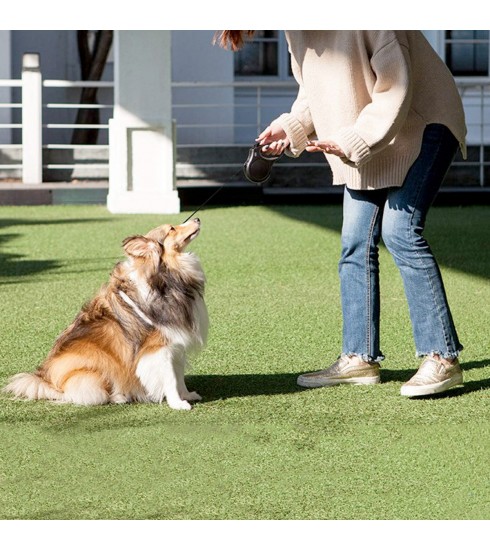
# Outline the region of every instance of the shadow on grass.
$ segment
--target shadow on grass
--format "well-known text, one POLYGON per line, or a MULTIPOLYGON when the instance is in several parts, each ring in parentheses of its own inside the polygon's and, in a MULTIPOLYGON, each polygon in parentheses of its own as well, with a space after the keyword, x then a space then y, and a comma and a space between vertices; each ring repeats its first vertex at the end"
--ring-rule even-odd
POLYGON ((9 218, 0 218, 0 229, 16 226, 28 226, 51 225, 86 224, 84 223, 101 222, 107 222, 111 219, 99 218, 74 218, 52 219, 41 219, 9 218))
POLYGON ((205 402, 216 401, 239 397, 244 397, 268 395, 276 395, 296 393, 305 390, 297 385, 296 381, 299 373, 282 373, 280 374, 245 374, 223 375, 190 375, 186 377, 186 383, 190 390, 194 389, 203 396, 205 402))
MULTIPOLYGON (((25 255, 13 253, 0 252, 0 277, 11 277, 16 279, 51 271, 59 268, 63 265, 60 261, 53 259, 42 260, 30 259, 24 259, 25 255)), ((82 219, 35 220, 21 219, 0 219, 0 229, 14 226, 64 225, 71 224, 82 224, 95 222, 108 221, 110 220, 95 218, 86 218, 82 219)), ((11 241, 23 235, 20 233, 4 233, 0 235, 0 246, 4 246, 11 241)), ((0 284, 9 284, 9 281, 2 281, 0 284)))
MULTIPOLYGON (((438 263, 443 266, 480 277, 490 279, 489 255, 481 254, 490 238, 490 219, 487 210, 468 207, 442 207, 434 206, 429 213, 425 234, 430 243, 438 263)), ((340 233, 342 225, 342 206, 306 205, 286 206, 267 206, 270 211, 282 216, 322 227, 340 233)))

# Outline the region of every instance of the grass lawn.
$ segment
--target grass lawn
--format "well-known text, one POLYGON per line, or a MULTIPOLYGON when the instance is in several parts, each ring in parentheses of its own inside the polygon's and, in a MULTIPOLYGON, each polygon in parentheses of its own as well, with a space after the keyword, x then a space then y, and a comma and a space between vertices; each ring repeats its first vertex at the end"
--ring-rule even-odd
MULTIPOLYGON (((165 405, 116 405, 88 408, 44 402, 19 402, 0 396, 0 519, 490 519, 490 479, 488 471, 490 451, 490 219, 488 207, 437 207, 430 212, 426 234, 440 263, 453 313, 465 349, 461 358, 465 373, 465 386, 438 397, 409 400, 400 396, 400 387, 418 367, 400 275, 387 251, 381 249, 382 322, 383 383, 377 386, 302 390, 294 384, 298 373, 328 366, 340 352, 341 322, 337 268, 341 211, 338 206, 208 208, 201 212, 202 232, 191 248, 200 256, 208 279, 206 294, 211 323, 208 348, 194 360, 187 386, 205 398, 189 412, 173 411, 165 405)), ((54 206, 46 207, 0 207, 0 298, 1 302, 0 385, 16 372, 33 370, 45 357, 57 335, 71 322, 81 305, 105 282, 114 263, 122 257, 120 243, 126 236, 147 231, 165 221, 176 223, 188 216, 113 216, 100 206, 54 206)))

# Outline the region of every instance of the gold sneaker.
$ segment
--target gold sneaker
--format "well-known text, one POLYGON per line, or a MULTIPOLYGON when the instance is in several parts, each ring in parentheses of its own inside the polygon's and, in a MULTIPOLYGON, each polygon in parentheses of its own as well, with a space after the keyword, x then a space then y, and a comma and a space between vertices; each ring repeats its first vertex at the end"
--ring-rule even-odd
POLYGON ((326 369, 300 375, 297 380, 297 385, 308 388, 315 388, 345 384, 364 384, 362 385, 376 384, 380 382, 380 365, 376 362, 366 362, 357 356, 342 356, 332 365, 326 369))
POLYGON ((415 375, 406 383, 401 388, 401 395, 409 397, 424 396, 443 392, 455 386, 463 384, 463 374, 458 360, 457 359, 449 365, 442 362, 434 357, 427 356, 422 363, 415 375))

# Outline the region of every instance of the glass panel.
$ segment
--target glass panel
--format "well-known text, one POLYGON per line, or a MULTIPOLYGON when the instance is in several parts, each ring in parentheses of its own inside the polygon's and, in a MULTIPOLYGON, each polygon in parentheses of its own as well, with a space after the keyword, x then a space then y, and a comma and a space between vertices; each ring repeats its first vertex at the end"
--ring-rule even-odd
POLYGON ((278 76, 278 31, 256 31, 253 37, 253 41, 246 41, 242 49, 235 53, 234 64, 235 75, 244 76, 278 76))
POLYGON ((446 31, 446 63, 455 76, 489 76, 489 30, 457 30, 455 31, 446 31))

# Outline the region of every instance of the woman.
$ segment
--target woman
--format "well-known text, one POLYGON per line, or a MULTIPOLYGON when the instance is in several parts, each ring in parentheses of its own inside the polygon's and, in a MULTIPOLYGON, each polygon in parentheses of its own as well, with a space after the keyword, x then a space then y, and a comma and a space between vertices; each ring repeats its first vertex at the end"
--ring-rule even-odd
MULTIPOLYGON (((294 76, 299 85, 298 95, 289 113, 283 113, 257 137, 266 152, 277 155, 283 152, 295 157, 304 152, 324 152, 332 170, 334 185, 344 185, 342 249, 339 265, 343 319, 343 348, 340 357, 328 369, 299 375, 298 384, 304 387, 317 387, 341 384, 374 384, 380 381, 380 361, 384 359, 379 342, 379 318, 380 314, 378 245, 381 238, 393 257, 401 273, 408 302, 417 355, 424 358, 417 373, 401 387, 401 394, 409 397, 439 393, 464 382, 458 356, 462 348, 451 315, 439 268, 423 235, 426 216, 459 147, 465 157, 465 120, 461 99, 451 73, 419 31, 292 31, 286 32, 294 76)), ((220 36, 221 46, 241 47, 246 31, 224 31, 220 36)))

